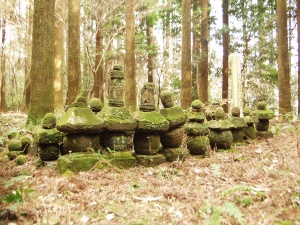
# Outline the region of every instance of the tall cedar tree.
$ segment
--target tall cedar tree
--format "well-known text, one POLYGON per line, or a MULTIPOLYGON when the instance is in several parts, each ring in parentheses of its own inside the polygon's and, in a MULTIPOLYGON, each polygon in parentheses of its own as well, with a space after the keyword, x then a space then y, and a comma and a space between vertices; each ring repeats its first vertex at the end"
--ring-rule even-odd
POLYGON ((297 0, 297 30, 298 35, 297 33, 298 50, 298 118, 300 114, 300 0, 297 0))
POLYGON ((64 88, 63 76, 62 72, 64 56, 63 55, 63 36, 63 24, 64 24, 62 19, 63 13, 63 9, 64 1, 60 0, 55 0, 55 43, 54 70, 54 105, 55 109, 60 110, 62 110, 64 105, 63 98, 63 86, 64 88))
POLYGON ((199 74, 200 62, 199 58, 200 52, 200 15, 199 17, 200 11, 200 3, 202 3, 198 0, 193 0, 193 27, 193 36, 192 52, 193 58, 192 62, 193 67, 192 74, 192 84, 193 90, 192 94, 193 96, 193 100, 198 98, 199 94, 199 87, 197 84, 197 82, 199 74))
POLYGON ((229 42, 229 25, 228 6, 228 0, 223 0, 222 8, 223 12, 223 58, 222 77, 222 82, 223 80, 222 87, 222 99, 225 100, 226 104, 223 104, 223 108, 226 113, 228 113, 228 70, 229 42))
POLYGON ((279 99, 279 105, 280 113, 284 115, 285 113, 292 112, 291 101, 291 89, 290 84, 289 61, 288 44, 287 21, 287 7, 286 0, 277 0, 277 31, 278 53, 278 77, 279 99))
POLYGON ((34 3, 33 31, 32 38, 32 52, 31 75, 31 93, 29 110, 26 124, 29 125, 31 124, 35 125, 40 123, 45 114, 54 111, 54 90, 53 86, 54 66, 54 0, 35 0, 34 3))
POLYGON ((204 103, 208 102, 208 45, 209 25, 208 17, 209 13, 208 0, 202 0, 201 6, 202 10, 201 27, 201 55, 200 60, 201 64, 199 80, 198 86, 199 84, 199 99, 204 103))
POLYGON ((128 111, 132 112, 136 111, 136 102, 137 104, 136 95, 136 82, 135 59, 135 6, 135 1, 133 0, 126 0, 125 5, 126 3, 126 37, 125 46, 126 50, 125 63, 126 68, 125 69, 125 106, 130 110, 128 111))
POLYGON ((95 98, 100 98, 103 103, 104 101, 104 93, 103 86, 104 80, 103 61, 103 36, 100 24, 101 20, 101 10, 99 7, 97 14, 97 23, 96 42, 96 51, 95 64, 94 83, 93 93, 95 98))
POLYGON ((5 66, 6 62, 5 55, 5 48, 6 30, 6 20, 3 15, 3 17, 1 22, 2 35, 2 39, 1 56, 1 112, 6 112, 6 81, 5 70, 6 70, 5 66))
POLYGON ((181 77, 181 108, 186 109, 190 107, 192 100, 192 84, 191 63, 191 0, 183 0, 182 3, 182 56, 181 77))
POLYGON ((69 107, 73 103, 81 87, 81 79, 80 56, 80 0, 69 0, 69 4, 68 25, 68 94, 67 98, 69 107))
POLYGON ((154 81, 153 77, 154 67, 154 62, 153 45, 153 19, 151 15, 146 17, 146 30, 148 49, 148 57, 147 61, 148 73, 148 82, 149 82, 153 83, 154 81))

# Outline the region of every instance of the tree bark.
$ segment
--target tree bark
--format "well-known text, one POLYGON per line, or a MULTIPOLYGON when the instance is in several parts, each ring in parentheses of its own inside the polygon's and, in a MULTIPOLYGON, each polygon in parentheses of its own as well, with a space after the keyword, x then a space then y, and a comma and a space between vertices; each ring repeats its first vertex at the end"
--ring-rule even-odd
POLYGON ((39 124, 46 113, 53 112, 54 110, 54 90, 53 85, 54 63, 54 0, 34 0, 34 7, 33 29, 32 42, 32 52, 31 75, 32 84, 31 87, 31 94, 29 111, 26 125, 34 124, 32 125, 39 124))
POLYGON ((297 34, 298 50, 298 118, 300 114, 300 0, 297 0, 297 34))
POLYGON ((208 14, 209 16, 208 0, 202 0, 201 6, 202 8, 201 29, 201 56, 200 60, 201 64, 199 80, 198 86, 199 84, 199 99, 204 103, 208 102, 208 39, 209 33, 208 14))
POLYGON ((192 84, 191 63, 191 0, 183 0, 182 3, 182 52, 181 85, 181 106, 183 109, 187 109, 191 106, 192 98, 192 84))
POLYGON ((228 8, 228 0, 223 0, 223 6, 222 4, 223 12, 223 58, 222 77, 222 82, 223 80, 222 87, 222 98, 224 102, 225 100, 225 104, 223 104, 223 108, 226 113, 228 113, 228 70, 229 50, 229 27, 228 8))
POLYGON ((69 107, 73 103, 81 87, 81 79, 80 56, 80 0, 69 0, 69 16, 68 14, 69 21, 68 26, 69 24, 68 31, 68 95, 67 99, 69 107))
POLYGON ((98 16, 97 20, 98 26, 96 34, 96 48, 95 67, 94 87, 94 97, 99 98, 100 98, 101 101, 104 102, 104 94, 103 85, 104 81, 103 62, 103 35, 101 29, 100 23, 101 19, 101 9, 98 9, 97 18, 98 16))
POLYGON ((277 31, 278 53, 278 78, 279 100, 279 106, 280 114, 284 115, 287 113, 292 112, 291 101, 291 95, 289 63, 288 44, 287 20, 287 9, 286 0, 277 0, 277 31))
POLYGON ((54 49, 55 54, 54 59, 54 106, 56 110, 62 110, 64 106, 63 87, 64 87, 63 76, 62 71, 64 58, 63 53, 63 45, 64 41, 63 28, 63 23, 62 19, 63 11, 63 1, 61 0, 55 0, 55 9, 56 13, 55 22, 55 51, 54 49))
POLYGON ((193 60, 192 81, 193 92, 192 93, 193 96, 193 100, 198 98, 200 90, 199 91, 199 86, 197 85, 199 76, 199 71, 200 67, 201 67, 199 58, 200 54, 200 32, 201 22, 200 17, 201 19, 200 12, 200 1, 198 0, 193 0, 193 43, 192 48, 193 60))
POLYGON ((154 81, 153 75, 154 69, 153 59, 154 55, 152 52, 153 50, 153 25, 151 21, 151 16, 150 16, 146 18, 146 33, 147 37, 148 51, 147 68, 148 66, 148 82, 149 82, 153 83, 154 81))
POLYGON ((1 44, 2 42, 1 53, 1 112, 6 112, 7 108, 6 107, 6 77, 5 72, 6 68, 5 66, 6 62, 5 55, 5 48, 6 30, 6 19, 4 18, 2 18, 1 28, 2 30, 2 39, 1 44))
POLYGON ((135 59, 135 6, 135 1, 133 0, 127 0, 125 1, 126 7, 126 35, 125 46, 126 50, 125 63, 125 105, 129 110, 131 112, 137 111, 136 110, 136 82, 135 59))

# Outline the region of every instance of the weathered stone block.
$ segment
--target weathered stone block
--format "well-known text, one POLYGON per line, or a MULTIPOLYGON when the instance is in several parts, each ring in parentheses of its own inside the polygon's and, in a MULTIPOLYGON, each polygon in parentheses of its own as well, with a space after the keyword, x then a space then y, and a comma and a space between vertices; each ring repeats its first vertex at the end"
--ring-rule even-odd
POLYGON ((209 138, 206 136, 191 136, 193 137, 188 137, 187 144, 187 149, 189 149, 190 153, 190 154, 197 155, 207 155, 209 154, 210 146, 209 138))
POLYGON ((157 153, 159 151, 160 147, 160 136, 157 134, 139 133, 136 132, 134 135, 134 149, 136 154, 152 155, 157 153))
POLYGON ((104 131, 101 133, 100 140, 101 146, 104 148, 109 148, 110 150, 117 151, 124 151, 128 150, 128 136, 125 132, 109 131, 104 131))
POLYGON ((167 162, 164 155, 160 154, 150 155, 146 155, 134 154, 134 156, 136 159, 138 164, 139 164, 145 167, 154 167, 167 162))
POLYGON ((161 148, 159 151, 159 153, 164 155, 166 159, 167 162, 171 162, 179 160, 183 160, 182 161, 188 158, 190 153, 188 149, 178 147, 180 148, 161 148))
POLYGON ((148 132, 153 133, 167 131, 169 128, 169 122, 159 113, 154 111, 150 112, 146 112, 138 111, 133 113, 133 117, 136 121, 137 122, 137 126, 136 130, 140 132, 148 132))
POLYGON ((160 134, 160 139, 161 145, 165 148, 176 148, 181 146, 184 134, 182 126, 178 128, 174 129, 161 133, 160 134))
POLYGON ((96 151, 100 150, 100 135, 98 134, 66 134, 63 138, 63 143, 64 153, 68 153, 69 151, 74 152, 89 152, 93 151, 98 152, 96 151))
POLYGON ((181 108, 177 106, 170 108, 164 108, 160 110, 160 114, 167 120, 168 120, 169 124, 169 129, 173 129, 182 126, 187 120, 187 116, 181 108))

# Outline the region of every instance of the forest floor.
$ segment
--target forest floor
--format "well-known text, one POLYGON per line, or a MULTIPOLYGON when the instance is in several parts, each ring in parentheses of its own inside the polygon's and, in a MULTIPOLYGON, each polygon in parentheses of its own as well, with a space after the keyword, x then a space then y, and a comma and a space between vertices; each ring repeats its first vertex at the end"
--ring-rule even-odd
MULTIPOLYGON (((276 136, 266 140, 256 140, 250 143, 232 147, 232 150, 224 152, 210 152, 210 156, 206 158, 200 158, 193 156, 184 161, 163 164, 154 168, 146 168, 139 166, 128 170, 112 169, 103 171, 93 170, 68 176, 59 174, 56 170, 50 167, 34 167, 34 158, 27 156, 27 163, 18 167, 14 161, 0 162, 0 224, 70 224, 137 224, 242 224, 280 224, 285 225, 300 224, 300 158, 299 133, 300 124, 280 123, 273 121, 271 125, 276 136)), ((18 114, 0 114, 0 132, 3 143, 2 152, 7 144, 7 133, 12 129, 24 129, 26 115, 18 114)))

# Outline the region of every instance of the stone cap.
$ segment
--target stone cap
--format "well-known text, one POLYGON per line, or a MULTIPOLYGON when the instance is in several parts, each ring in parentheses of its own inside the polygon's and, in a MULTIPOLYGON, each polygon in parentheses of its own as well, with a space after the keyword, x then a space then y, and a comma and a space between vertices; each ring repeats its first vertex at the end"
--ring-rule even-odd
POLYGON ((57 121, 57 129, 62 132, 67 133, 100 133, 103 126, 101 123, 100 119, 93 113, 91 109, 87 108, 75 107, 71 108, 69 108, 65 114, 57 121))
POLYGON ((207 121, 206 124, 210 129, 215 130, 228 130, 234 127, 234 124, 233 124, 229 121, 226 119, 222 120, 215 120, 207 121))
POLYGON ((56 118, 54 114, 55 113, 48 113, 43 117, 42 122, 42 127, 45 129, 50 129, 55 128, 56 124, 56 118))
POLYGON ((229 120, 234 126, 233 128, 246 128, 248 126, 245 120, 243 119, 245 118, 235 117, 230 117, 229 120))
POLYGON ((137 111, 133 113, 133 117, 136 121, 137 122, 137 126, 136 131, 150 133, 154 133, 166 131, 169 129, 169 124, 168 120, 164 118, 161 114, 155 111, 149 112, 148 112, 137 111))
POLYGON ((178 106, 175 106, 171 108, 164 108, 160 110, 160 114, 167 120, 169 121, 169 129, 173 129, 181 126, 186 123, 187 119, 187 116, 182 109, 178 106))
POLYGON ((133 118, 128 109, 127 109, 123 107, 113 107, 107 106, 102 108, 101 112, 98 113, 97 116, 101 122, 104 130, 119 131, 134 131, 137 125, 136 121, 133 118))

